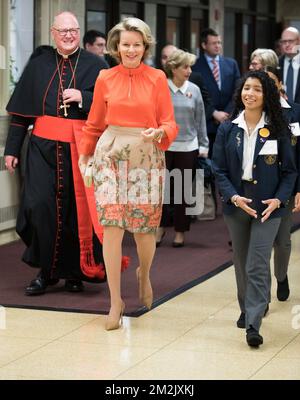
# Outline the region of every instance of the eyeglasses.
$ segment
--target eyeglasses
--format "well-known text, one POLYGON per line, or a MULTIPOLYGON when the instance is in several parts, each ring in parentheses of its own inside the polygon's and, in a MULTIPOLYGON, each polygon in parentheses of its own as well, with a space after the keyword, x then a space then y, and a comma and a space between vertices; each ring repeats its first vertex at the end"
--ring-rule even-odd
POLYGON ((257 62, 250 62, 249 66, 250 66, 256 67, 262 65, 261 63, 257 62))
POLYGON ((294 43, 298 40, 296 39, 292 39, 288 40, 280 40, 280 44, 285 45, 293 44, 294 43))
POLYGON ((59 36, 63 37, 65 36, 69 33, 71 34, 69 35, 75 36, 77 35, 80 29, 80 28, 61 29, 54 28, 52 28, 58 32, 59 36))

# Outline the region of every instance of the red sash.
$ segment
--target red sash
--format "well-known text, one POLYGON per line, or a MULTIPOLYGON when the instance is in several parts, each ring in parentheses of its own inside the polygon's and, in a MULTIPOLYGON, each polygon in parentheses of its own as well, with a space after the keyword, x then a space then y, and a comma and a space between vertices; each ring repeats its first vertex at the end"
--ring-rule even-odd
POLYGON ((70 143, 74 187, 76 202, 78 224, 78 228, 80 247, 80 266, 83 273, 90 278, 96 277, 102 280, 105 276, 105 270, 103 264, 96 264, 93 255, 93 228, 100 242, 103 243, 103 229, 98 221, 93 186, 88 188, 84 186, 78 165, 78 153, 77 151, 82 134, 82 128, 85 123, 84 120, 67 119, 49 116, 43 116, 36 119, 33 131, 33 134, 42 138, 52 140, 70 143))

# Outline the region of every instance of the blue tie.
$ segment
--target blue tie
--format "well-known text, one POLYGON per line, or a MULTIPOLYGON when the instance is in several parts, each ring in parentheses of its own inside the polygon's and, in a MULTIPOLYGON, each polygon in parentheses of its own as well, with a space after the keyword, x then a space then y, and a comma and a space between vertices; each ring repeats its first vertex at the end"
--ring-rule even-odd
POLYGON ((286 82, 286 91, 288 98, 289 101, 293 102, 293 89, 294 73, 292 63, 293 60, 291 58, 289 61, 289 65, 287 73, 286 82))

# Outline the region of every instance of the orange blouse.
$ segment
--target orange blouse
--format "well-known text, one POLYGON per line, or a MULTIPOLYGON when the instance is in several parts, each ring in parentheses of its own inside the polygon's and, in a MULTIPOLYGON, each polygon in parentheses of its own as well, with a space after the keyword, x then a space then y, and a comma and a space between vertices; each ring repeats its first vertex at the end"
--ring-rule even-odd
POLYGON ((127 127, 163 128, 166 134, 160 143, 156 143, 159 148, 166 151, 177 135, 178 129, 175 121, 173 106, 167 80, 163 71, 154 68, 142 63, 136 69, 127 69, 121 64, 110 69, 102 69, 96 82, 92 105, 85 125, 82 130, 84 134, 80 143, 79 154, 90 155, 94 153, 97 141, 108 125, 127 127))

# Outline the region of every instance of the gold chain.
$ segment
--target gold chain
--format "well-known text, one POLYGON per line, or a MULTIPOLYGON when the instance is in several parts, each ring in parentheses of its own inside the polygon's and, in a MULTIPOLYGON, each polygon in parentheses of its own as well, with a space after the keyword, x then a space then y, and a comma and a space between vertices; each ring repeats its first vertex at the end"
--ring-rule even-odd
MULTIPOLYGON (((62 76, 61 74, 59 65, 58 60, 57 51, 56 54, 56 62, 59 79, 59 87, 61 91, 62 97, 63 99, 63 94, 64 90, 62 82, 62 76)), ((81 47, 79 50, 79 52, 77 58, 72 75, 71 79, 67 88, 65 89, 69 89, 75 77, 75 75, 79 59, 81 51, 81 47)))

